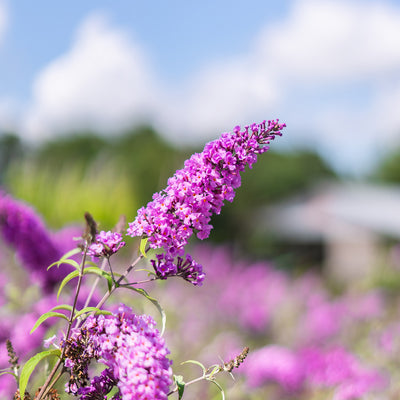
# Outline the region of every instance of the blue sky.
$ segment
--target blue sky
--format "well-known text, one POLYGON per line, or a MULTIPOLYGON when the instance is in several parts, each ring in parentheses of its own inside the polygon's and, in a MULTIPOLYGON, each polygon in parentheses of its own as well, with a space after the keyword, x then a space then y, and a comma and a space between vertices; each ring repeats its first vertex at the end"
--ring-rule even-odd
POLYGON ((368 171, 387 150, 400 143, 400 0, 318 0, 176 1, 139 2, 126 0, 114 1, 29 2, 0 0, 0 131, 15 130, 29 141, 45 140, 70 131, 89 128, 110 136, 134 124, 148 121, 174 142, 204 143, 236 125, 277 118, 288 124, 287 135, 273 146, 279 148, 311 147, 321 152, 337 170, 356 174, 368 171))

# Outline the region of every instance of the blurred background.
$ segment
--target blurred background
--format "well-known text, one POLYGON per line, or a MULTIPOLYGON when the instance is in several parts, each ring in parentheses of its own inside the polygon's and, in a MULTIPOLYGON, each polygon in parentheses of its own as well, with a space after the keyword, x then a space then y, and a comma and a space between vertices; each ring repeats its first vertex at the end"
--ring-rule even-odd
POLYGON ((90 211, 103 229, 111 229, 122 213, 132 222, 138 208, 150 201, 153 193, 164 188, 168 179, 192 153, 201 151, 205 143, 238 125, 278 118, 288 125, 283 134, 245 175, 234 202, 225 206, 221 215, 211 220, 215 228, 208 240, 252 261, 271 260, 276 268, 296 276, 311 271, 324 277, 326 284, 335 294, 357 284, 366 277, 374 277, 368 287, 399 288, 400 185, 400 0, 267 0, 186 2, 182 1, 154 2, 118 1, 53 2, 45 0, 35 3, 0 0, 0 188, 33 206, 51 230, 82 222, 83 212, 90 211), (386 275, 379 274, 384 264, 386 275))
MULTIPOLYGON (((294 230, 302 222, 294 221, 282 229, 270 228, 267 205, 302 203, 312 202, 326 193, 331 204, 314 211, 318 214, 343 214, 332 202, 344 201, 343 207, 351 207, 351 196, 376 196, 368 203, 378 213, 394 214, 390 207, 374 207, 377 197, 385 197, 381 186, 400 182, 400 112, 400 1, 315 1, 311 0, 230 2, 187 4, 181 1, 146 3, 123 1, 113 4, 103 1, 61 4, 43 0, 41 7, 1 0, 0 9, 0 185, 17 197, 33 204, 51 227, 58 228, 66 223, 80 221, 83 210, 90 210, 106 229, 113 225, 117 214, 124 214, 132 221, 138 207, 148 203, 153 193, 165 187, 167 179, 193 151, 201 151, 205 143, 236 126, 278 118, 288 126, 284 137, 272 144, 272 152, 247 173, 235 202, 213 221, 216 228, 211 240, 232 240, 254 255, 271 255, 276 247, 266 245, 265 240, 287 242, 307 249, 321 258, 327 232, 321 232, 322 226, 294 230), (258 230, 254 229, 254 218, 262 208, 265 218, 258 230), (352 186, 356 181, 369 187, 352 186)), ((346 214, 344 223, 366 224, 367 235, 397 236, 400 227, 380 226, 346 214)), ((287 209, 274 210, 275 224, 284 225, 277 215, 287 214, 287 209)))

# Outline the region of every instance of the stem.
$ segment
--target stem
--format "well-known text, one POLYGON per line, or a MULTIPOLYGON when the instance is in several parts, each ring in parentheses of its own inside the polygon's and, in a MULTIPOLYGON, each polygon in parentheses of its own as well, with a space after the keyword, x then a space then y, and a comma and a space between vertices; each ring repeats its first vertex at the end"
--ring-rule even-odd
POLYGON ((50 386, 49 384, 43 395, 43 396, 45 399, 51 389, 58 380, 62 375, 65 372, 63 368, 54 379, 54 380, 50 386))
POLYGON ((125 284, 120 284, 120 287, 127 287, 136 285, 146 283, 151 282, 160 278, 156 277, 153 277, 145 280, 133 282, 125 284))
MULTIPOLYGON (((199 382, 203 380, 207 380, 212 381, 215 374, 222 371, 222 369, 220 369, 218 370, 194 379, 190 381, 185 383, 185 387, 192 384, 199 382)), ((178 386, 177 386, 166 395, 169 396, 178 391, 178 386)))
MULTIPOLYGON (((70 333, 75 312, 78 298, 83 278, 83 273, 86 260, 86 258, 88 247, 88 243, 86 242, 83 256, 80 268, 77 287, 76 290, 72 309, 69 321, 67 332, 65 336, 65 340, 66 342, 69 338, 70 333)), ((62 351, 61 358, 63 358, 65 351, 65 346, 62 351)))
MULTIPOLYGON (((90 292, 86 300, 84 307, 85 308, 89 305, 90 301, 93 296, 95 290, 101 278, 99 277, 101 276, 97 276, 93 284, 90 292)), ((108 260, 104 259, 100 268, 102 270, 104 270, 106 265, 107 261, 108 260)))
MULTIPOLYGON (((54 381, 52 380, 61 364, 65 353, 65 347, 63 347, 60 357, 57 361, 45 382, 35 400, 40 400, 44 398, 44 394, 48 392, 52 388, 63 372, 62 370, 54 381)), ((84 266, 85 264, 88 246, 88 243, 86 242, 83 256, 80 268, 79 278, 74 300, 73 306, 71 314, 68 325, 67 333, 64 340, 68 340, 70 333, 77 302, 78 296, 82 282, 84 266)), ((118 280, 113 285, 110 291, 106 293, 97 305, 96 308, 101 308, 101 307, 115 290, 136 265, 144 256, 143 254, 140 254, 126 270, 118 280)))
MULTIPOLYGON (((65 336, 65 341, 67 341, 71 332, 72 323, 76 308, 78 297, 82 282, 84 269, 88 247, 88 244, 86 240, 83 256, 80 267, 78 282, 75 294, 73 305, 70 316, 68 324, 67 332, 65 336)), ((56 382, 62 374, 62 372, 51 382, 62 362, 65 352, 65 346, 64 346, 61 353, 60 357, 57 361, 45 382, 40 391, 38 395, 36 400, 41 400, 44 396, 45 392, 48 392, 56 382)))
POLYGON ((101 308, 102 306, 111 295, 117 287, 119 287, 121 283, 141 259, 144 257, 141 253, 137 258, 126 270, 120 277, 113 285, 109 292, 106 293, 97 305, 96 308, 101 308))
MULTIPOLYGON (((99 282, 101 278, 99 277, 101 276, 97 276, 92 286, 88 296, 85 302, 85 304, 83 308, 85 308, 89 305, 90 301, 99 282)), ((83 322, 84 318, 85 317, 81 316, 77 319, 75 326, 75 328, 79 328, 80 324, 83 322)), ((100 268, 102 270, 104 270, 106 265, 107 261, 108 260, 104 259, 100 268)))

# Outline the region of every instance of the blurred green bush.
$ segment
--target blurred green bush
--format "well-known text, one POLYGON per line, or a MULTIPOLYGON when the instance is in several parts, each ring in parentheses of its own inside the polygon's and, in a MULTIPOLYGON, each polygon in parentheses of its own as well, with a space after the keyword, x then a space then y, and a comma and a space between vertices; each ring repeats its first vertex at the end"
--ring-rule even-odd
MULTIPOLYGON (((151 127, 141 126, 111 137, 104 138, 92 132, 82 132, 64 136, 29 149, 14 140, 0 140, 0 155, 12 147, 16 156, 4 160, 3 185, 16 197, 29 202, 42 214, 50 226, 57 228, 74 221, 81 221, 85 211, 89 211, 101 225, 102 229, 112 228, 119 214, 126 214, 128 221, 134 219, 137 209, 151 200, 153 193, 161 190, 167 185, 167 181, 191 154, 202 151, 203 146, 198 148, 176 147, 167 142, 151 127)), ((242 186, 238 189, 235 201, 226 205, 222 214, 212 219, 215 228, 210 238, 216 242, 233 241, 245 250, 251 252, 257 240, 248 233, 253 232, 250 217, 265 205, 308 188, 317 181, 334 178, 335 174, 316 153, 304 149, 295 152, 279 153, 271 151, 260 157, 252 169, 245 172, 242 186)), ((267 246, 262 239, 262 247, 267 246)))

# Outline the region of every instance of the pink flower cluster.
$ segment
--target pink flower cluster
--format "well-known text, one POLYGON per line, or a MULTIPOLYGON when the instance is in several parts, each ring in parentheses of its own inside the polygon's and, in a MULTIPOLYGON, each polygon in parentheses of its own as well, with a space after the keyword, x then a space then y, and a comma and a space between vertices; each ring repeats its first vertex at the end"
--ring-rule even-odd
POLYGON ((384 376, 376 370, 363 367, 355 356, 341 347, 337 347, 329 349, 309 348, 296 352, 280 346, 267 346, 254 352, 250 353, 243 368, 243 372, 247 378, 250 387, 259 387, 268 382, 275 382, 288 391, 299 391, 305 387, 334 389, 334 400, 344 400, 357 399, 372 391, 382 389, 386 384, 384 376))
MULTIPOLYGON (((108 367, 106 372, 91 381, 91 386, 72 389, 72 392, 85 398, 101 398, 108 393, 103 393, 105 386, 108 391, 115 381, 120 393, 113 399, 134 400, 141 400, 166 399, 172 382, 171 362, 167 357, 169 350, 165 347, 165 342, 155 327, 155 323, 151 317, 144 315, 139 316, 132 313, 131 309, 121 304, 117 313, 110 316, 90 316, 80 331, 76 333, 75 339, 79 346, 80 339, 85 335, 89 341, 85 347, 85 351, 89 351, 89 357, 97 359, 108 367)), ((76 363, 81 363, 78 359, 67 359, 65 365, 73 369, 76 363)))
POLYGON ((117 252, 121 248, 127 244, 122 241, 122 236, 120 233, 109 231, 102 231, 96 235, 95 241, 90 245, 88 251, 88 255, 95 257, 109 257, 117 252))
POLYGON ((225 133, 218 139, 207 144, 202 153, 195 153, 186 161, 183 169, 179 170, 168 181, 168 186, 162 191, 153 195, 153 200, 139 210, 136 219, 130 224, 127 233, 132 236, 141 236, 148 237, 148 242, 151 248, 163 248, 168 257, 183 256, 185 246, 194 232, 200 240, 208 237, 212 228, 210 222, 212 214, 219 214, 225 200, 232 202, 235 195, 235 189, 241 185, 240 172, 244 171, 246 164, 250 167, 257 159, 257 155, 269 150, 267 144, 277 135, 281 135, 281 130, 286 126, 277 120, 246 126, 242 132, 239 126, 235 127, 232 133, 225 133))
POLYGON ((201 286, 204 280, 205 276, 202 270, 202 266, 194 260, 192 258, 189 254, 186 254, 185 259, 179 256, 178 255, 176 263, 174 263, 174 258, 163 253, 156 255, 156 260, 152 260, 150 261, 155 271, 157 276, 161 279, 165 279, 170 276, 179 276, 196 286, 201 286))

